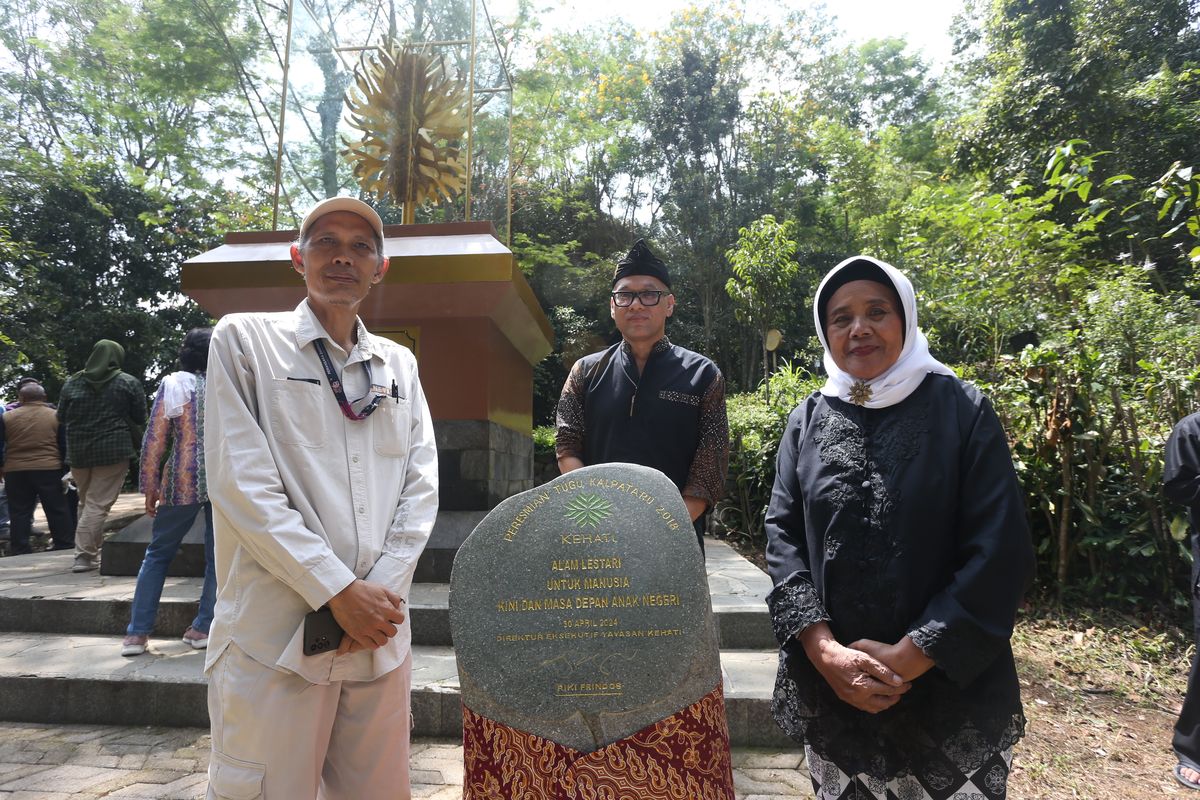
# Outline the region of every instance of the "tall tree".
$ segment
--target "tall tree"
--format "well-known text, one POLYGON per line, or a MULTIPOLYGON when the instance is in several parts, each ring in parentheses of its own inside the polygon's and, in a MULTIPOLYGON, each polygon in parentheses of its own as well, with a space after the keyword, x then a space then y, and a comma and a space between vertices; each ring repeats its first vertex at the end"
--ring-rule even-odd
MULTIPOLYGON (((0 272, 0 301, 5 309, 2 334, 14 343, 15 349, 0 348, 0 385, 8 383, 18 371, 33 370, 53 393, 70 373, 81 368, 96 339, 111 338, 127 348, 126 370, 151 384, 172 365, 176 345, 188 327, 208 323, 210 318, 193 303, 177 295, 181 262, 216 242, 208 204, 195 198, 172 198, 159 191, 130 185, 111 165, 87 165, 66 171, 56 164, 45 163, 13 177, 0 191, 0 229, 7 231, 13 244, 0 272)), ((212 202, 232 207, 236 199, 215 197, 212 202)))
POLYGON ((780 308, 785 306, 791 285, 800 269, 794 258, 797 245, 792 236, 794 225, 791 221, 777 222, 773 216, 767 215, 740 229, 736 245, 727 254, 733 273, 725 288, 735 307, 735 313, 739 321, 753 329, 761 344, 763 379, 770 379, 767 333, 781 320, 780 308))
POLYGON ((232 101, 238 67, 255 56, 258 33, 237 0, 146 0, 136 4, 113 0, 11 0, 0 23, 0 51, 8 56, 0 73, 0 127, 10 147, 29 149, 53 159, 105 160, 151 182, 166 185, 203 185, 211 174, 237 168, 247 121, 243 108, 232 101))

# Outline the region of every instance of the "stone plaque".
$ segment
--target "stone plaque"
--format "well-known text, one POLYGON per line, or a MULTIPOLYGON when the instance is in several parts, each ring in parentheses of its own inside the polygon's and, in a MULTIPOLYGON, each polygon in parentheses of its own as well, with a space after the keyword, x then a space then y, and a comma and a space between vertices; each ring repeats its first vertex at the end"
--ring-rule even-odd
POLYGON ((715 689, 722 679, 704 564, 686 508, 675 485, 659 471, 631 464, 603 464, 577 470, 503 502, 487 515, 458 550, 451 577, 450 616, 464 705, 479 715, 585 753, 597 750, 693 704, 715 689))

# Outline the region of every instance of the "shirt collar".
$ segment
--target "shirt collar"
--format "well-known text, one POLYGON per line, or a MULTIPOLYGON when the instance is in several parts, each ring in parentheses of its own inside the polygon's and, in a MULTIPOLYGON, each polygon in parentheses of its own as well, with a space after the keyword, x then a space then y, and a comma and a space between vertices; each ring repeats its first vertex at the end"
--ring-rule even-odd
MULTIPOLYGON (((310 306, 308 298, 304 298, 294 310, 297 320, 295 335, 297 347, 301 350, 318 339, 325 339, 334 347, 341 351, 341 346, 334 341, 324 328, 310 306)), ((357 342, 348 355, 346 364, 369 360, 373 357, 383 359, 361 319, 356 317, 357 342)))
MULTIPOLYGON (((650 355, 654 355, 666 351, 671 347, 671 343, 665 334, 661 339, 656 342, 650 351, 650 355)), ((632 354, 632 349, 628 341, 622 340, 621 349, 624 354, 628 355, 632 354)))

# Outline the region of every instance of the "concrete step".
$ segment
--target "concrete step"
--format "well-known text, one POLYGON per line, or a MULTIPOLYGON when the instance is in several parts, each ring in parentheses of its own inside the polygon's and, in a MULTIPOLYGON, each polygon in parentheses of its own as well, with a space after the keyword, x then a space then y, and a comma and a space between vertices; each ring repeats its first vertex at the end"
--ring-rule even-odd
MULTIPOLYGON (((0 631, 38 633, 122 635, 128 623, 136 577, 72 572, 73 554, 68 551, 39 553, 0 559, 0 631)), ((774 650, 776 645, 763 599, 771 587, 768 577, 721 541, 706 541, 706 560, 712 605, 718 625, 721 648, 774 650)), ((451 643, 448 609, 448 585, 441 583, 416 583, 409 598, 415 644, 445 647, 451 643)), ((191 577, 167 577, 164 587, 156 628, 164 636, 183 632, 194 617, 202 579, 191 577)))
MULTIPOLYGON (((112 636, 0 632, 0 718, 8 721, 75 724, 148 725, 208 727, 203 652, 195 651, 177 639, 152 639, 148 654, 132 658, 121 657, 118 637, 112 636)), ((764 651, 722 651, 721 658, 731 739, 734 746, 790 746, 770 717, 770 703, 776 664, 775 653, 764 651)), ((459 686, 453 650, 449 647, 415 646, 412 700, 415 736, 451 738, 462 736, 459 686)))

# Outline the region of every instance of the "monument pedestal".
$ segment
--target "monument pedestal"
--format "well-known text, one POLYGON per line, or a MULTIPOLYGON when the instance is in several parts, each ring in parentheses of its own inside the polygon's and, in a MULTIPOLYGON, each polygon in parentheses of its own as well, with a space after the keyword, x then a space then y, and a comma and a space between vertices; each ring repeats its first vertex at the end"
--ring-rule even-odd
POLYGON ((522 786, 530 796, 555 800, 580 797, 600 797, 618 800, 677 800, 680 796, 721 799, 734 798, 730 749, 721 685, 688 708, 598 750, 585 753, 480 716, 463 706, 464 774, 464 800, 486 800, 503 795, 503 787, 522 786))
POLYGON ((675 485, 659 471, 631 464, 600 464, 576 470, 504 501, 489 513, 459 549, 451 578, 449 608, 463 708, 464 798, 478 800, 517 793, 552 800, 595 796, 620 800, 733 800, 734 792, 719 647, 702 557, 684 504, 675 485))

